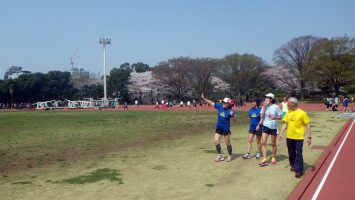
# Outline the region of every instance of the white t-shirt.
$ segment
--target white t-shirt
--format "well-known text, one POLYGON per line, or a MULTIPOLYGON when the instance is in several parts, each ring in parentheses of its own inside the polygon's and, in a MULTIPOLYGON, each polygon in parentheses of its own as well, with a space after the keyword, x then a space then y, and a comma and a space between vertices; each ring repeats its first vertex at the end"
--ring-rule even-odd
POLYGON ((287 102, 283 102, 281 103, 282 107, 282 112, 288 112, 288 107, 287 102))

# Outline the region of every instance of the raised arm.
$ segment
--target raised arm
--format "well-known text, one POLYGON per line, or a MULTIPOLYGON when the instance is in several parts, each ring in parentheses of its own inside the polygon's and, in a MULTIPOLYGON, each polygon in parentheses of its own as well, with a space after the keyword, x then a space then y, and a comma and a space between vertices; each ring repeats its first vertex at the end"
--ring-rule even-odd
POLYGON ((206 103, 207 103, 213 106, 214 104, 214 102, 205 98, 202 92, 201 97, 206 103))

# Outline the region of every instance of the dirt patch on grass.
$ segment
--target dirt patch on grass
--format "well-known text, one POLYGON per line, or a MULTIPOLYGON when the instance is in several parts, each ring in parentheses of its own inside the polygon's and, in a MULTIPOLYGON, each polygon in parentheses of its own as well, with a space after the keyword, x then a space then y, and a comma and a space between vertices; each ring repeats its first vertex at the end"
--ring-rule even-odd
POLYGON ((209 130, 213 131, 211 124, 206 122, 206 123, 197 124, 182 128, 171 126, 168 131, 160 132, 151 136, 138 138, 123 144, 97 145, 91 145, 89 144, 81 146, 69 147, 29 147, 18 149, 14 148, 9 152, 0 154, 0 173, 3 175, 8 175, 28 170, 39 167, 45 167, 51 165, 59 165, 64 167, 78 160, 93 159, 98 159, 106 157, 108 155, 121 152, 121 151, 133 148, 140 148, 149 145, 154 145, 169 140, 179 139, 186 136, 200 134, 209 130))

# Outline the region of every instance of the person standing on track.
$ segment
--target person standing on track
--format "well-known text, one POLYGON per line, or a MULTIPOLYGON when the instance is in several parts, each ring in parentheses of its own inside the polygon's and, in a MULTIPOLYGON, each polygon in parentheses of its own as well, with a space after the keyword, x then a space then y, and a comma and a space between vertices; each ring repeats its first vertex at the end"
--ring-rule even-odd
POLYGON ((260 155, 261 149, 261 142, 262 128, 260 124, 260 118, 261 112, 260 101, 258 100, 254 100, 253 107, 249 110, 249 114, 250 124, 248 138, 248 148, 247 153, 245 153, 242 157, 245 159, 250 159, 251 157, 250 152, 251 150, 254 137, 255 135, 256 137, 256 142, 258 147, 258 151, 255 156, 258 160, 261 156, 261 153, 260 155))
POLYGON ((281 115, 282 113, 280 109, 275 103, 276 102, 274 94, 270 93, 269 93, 265 95, 265 99, 261 116, 260 126, 262 123, 262 130, 261 147, 263 156, 263 160, 259 163, 259 166, 264 167, 262 166, 267 166, 269 163, 267 159, 267 152, 266 147, 268 136, 271 135, 272 149, 272 155, 271 164, 277 164, 276 159, 277 147, 276 145, 278 125, 277 120, 281 120, 281 115))
POLYGON ((223 99, 222 104, 218 103, 214 103, 213 101, 206 99, 202 92, 201 96, 204 101, 209 104, 214 106, 218 111, 218 115, 216 129, 214 137, 214 141, 218 155, 216 159, 215 160, 216 162, 223 161, 224 157, 222 155, 220 141, 221 137, 224 136, 224 141, 227 147, 228 153, 227 163, 228 161, 229 163, 232 159, 232 146, 230 142, 230 137, 231 133, 230 128, 230 120, 232 117, 234 121, 235 119, 235 113, 232 109, 229 98, 225 98, 223 99))
POLYGON ((160 109, 159 102, 157 99, 155 106, 154 110, 155 109, 160 109))
POLYGON ((294 97, 290 97, 288 100, 289 111, 287 113, 283 118, 284 124, 282 127, 281 132, 279 139, 282 140, 285 131, 287 128, 287 145, 289 157, 289 162, 291 167, 291 171, 295 171, 295 177, 300 178, 303 174, 304 165, 303 160, 303 155, 302 155, 305 132, 306 129, 307 133, 307 145, 309 146, 311 145, 312 133, 310 126, 310 120, 306 112, 298 107, 298 100, 294 97))
POLYGON ((161 101, 161 103, 162 111, 165 107, 165 102, 163 98, 161 101))
POLYGON ((347 96, 345 96, 343 102, 344 112, 347 112, 348 110, 349 100, 347 96))

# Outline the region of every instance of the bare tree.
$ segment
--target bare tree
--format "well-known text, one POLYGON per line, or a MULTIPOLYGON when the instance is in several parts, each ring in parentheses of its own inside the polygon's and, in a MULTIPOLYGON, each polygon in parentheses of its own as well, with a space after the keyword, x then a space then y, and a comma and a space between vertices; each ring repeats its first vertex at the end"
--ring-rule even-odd
POLYGON ((164 84, 165 84, 173 88, 173 92, 172 96, 177 96, 182 99, 187 93, 188 88, 189 90, 188 81, 188 67, 191 63, 191 59, 187 57, 179 57, 181 58, 176 58, 170 59, 167 61, 162 62, 152 69, 153 76, 164 84))
POLYGON ((291 94, 293 96, 295 96, 298 85, 299 85, 298 80, 295 76, 290 73, 288 69, 280 67, 271 67, 270 69, 266 70, 263 74, 268 80, 273 82, 274 86, 279 90, 283 92, 291 94))
POLYGON ((191 59, 188 66, 188 71, 187 75, 189 84, 196 93, 199 94, 203 93, 207 95, 213 91, 213 85, 211 81, 212 77, 212 75, 215 71, 218 64, 218 60, 216 59, 203 58, 201 59, 191 59))
POLYGON ((306 83, 302 75, 305 68, 307 64, 307 57, 309 52, 317 43, 321 38, 313 36, 302 36, 293 39, 286 44, 283 45, 274 52, 273 60, 276 65, 284 68, 288 70, 293 76, 297 77, 299 84, 301 100, 304 98, 304 89, 306 83))
POLYGON ((225 81, 231 85, 232 94, 241 95, 246 95, 250 96, 252 90, 258 87, 258 81, 260 78, 260 74, 264 71, 266 66, 264 61, 261 58, 251 54, 245 54, 241 55, 237 54, 234 54, 224 57, 222 65, 219 69, 221 76, 225 81))

